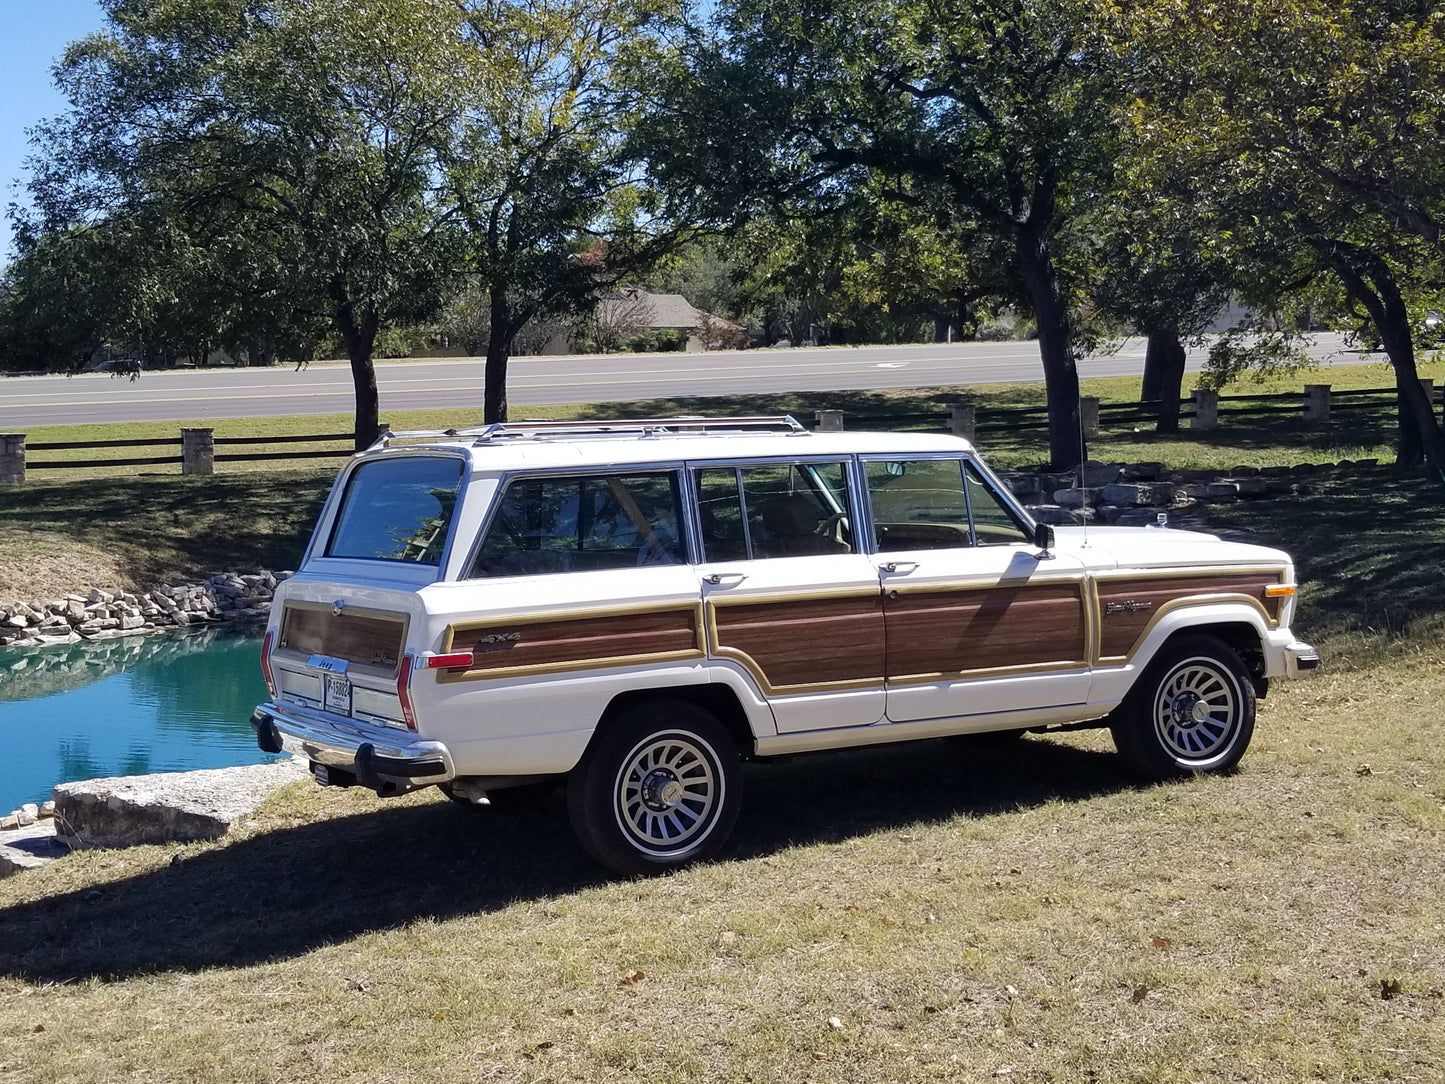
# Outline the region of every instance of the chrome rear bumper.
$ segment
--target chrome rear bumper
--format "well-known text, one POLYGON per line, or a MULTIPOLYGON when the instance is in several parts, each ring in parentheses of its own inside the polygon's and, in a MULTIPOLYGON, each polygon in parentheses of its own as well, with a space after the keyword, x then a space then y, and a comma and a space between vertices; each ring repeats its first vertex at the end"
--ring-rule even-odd
POLYGON ((268 752, 287 752, 310 761, 319 782, 335 785, 358 784, 388 795, 452 779, 455 773, 451 755, 444 743, 420 739, 410 732, 350 719, 296 704, 269 702, 258 706, 250 720, 260 748, 268 752))

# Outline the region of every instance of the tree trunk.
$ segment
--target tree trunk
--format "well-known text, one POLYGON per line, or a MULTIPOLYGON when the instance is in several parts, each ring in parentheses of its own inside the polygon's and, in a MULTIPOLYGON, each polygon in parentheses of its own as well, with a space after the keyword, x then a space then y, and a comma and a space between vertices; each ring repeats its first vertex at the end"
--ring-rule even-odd
POLYGON ((508 416, 508 408, 506 384, 512 337, 512 315, 504 288, 494 285, 490 291, 490 325, 484 371, 484 425, 505 422, 508 416))
POLYGON ((1157 432, 1176 432, 1179 427, 1180 398, 1186 358, 1185 350, 1176 330, 1170 328, 1148 329, 1141 402, 1155 406, 1157 432))
POLYGON ((338 280, 332 282, 331 291, 335 306, 333 317, 348 354, 355 391, 354 447, 358 451, 364 450, 374 443, 379 435, 379 398, 373 361, 373 350, 380 321, 375 309, 368 309, 359 317, 343 283, 338 280))
POLYGON ((1435 418, 1432 405, 1418 378, 1408 312, 1389 266, 1380 256, 1364 246, 1336 240, 1318 239, 1312 243, 1339 277, 1350 295, 1366 309, 1379 334, 1396 376, 1400 423, 1398 462, 1405 465, 1427 462, 1436 475, 1445 483, 1445 436, 1435 418))
POLYGON ((1081 427, 1077 362, 1071 320, 1044 232, 1052 215, 1042 214, 1037 203, 1034 212, 1018 230, 1018 250, 1020 266, 1038 326, 1040 356, 1045 378, 1050 440, 1050 470, 1066 470, 1088 458, 1081 427), (1044 220, 1041 226, 1036 221, 1039 217, 1044 220))

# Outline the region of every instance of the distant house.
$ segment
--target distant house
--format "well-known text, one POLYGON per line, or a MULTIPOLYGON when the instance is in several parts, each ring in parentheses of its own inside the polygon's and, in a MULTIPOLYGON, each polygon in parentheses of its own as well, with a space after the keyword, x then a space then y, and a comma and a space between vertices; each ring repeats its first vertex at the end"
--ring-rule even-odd
POLYGON ((616 349, 632 339, 651 332, 673 332, 684 336, 684 351, 695 352, 718 347, 717 337, 730 333, 737 335, 745 332, 741 325, 712 315, 694 306, 681 294, 656 294, 636 288, 630 288, 599 300, 594 317, 594 332, 604 349, 616 349))

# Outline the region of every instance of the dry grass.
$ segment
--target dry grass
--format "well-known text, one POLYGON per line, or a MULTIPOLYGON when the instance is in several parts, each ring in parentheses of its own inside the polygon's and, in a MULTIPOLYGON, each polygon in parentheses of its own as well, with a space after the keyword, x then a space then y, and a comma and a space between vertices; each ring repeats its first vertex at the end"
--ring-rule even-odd
POLYGON ((1098 734, 1028 739, 1019 749, 989 755, 942 743, 803 759, 749 769, 744 817, 722 861, 652 881, 603 881, 574 848, 558 802, 528 811, 472 813, 425 794, 394 802, 301 784, 281 794, 244 832, 221 844, 84 854, 0 885, 0 1079, 7 1082, 646 1080, 1438 1081, 1445 1072, 1445 923, 1437 902, 1445 874, 1445 764, 1434 716, 1445 693, 1445 649, 1437 642, 1417 658, 1283 688, 1270 698, 1256 745, 1239 775, 1140 790, 1127 782, 1098 734))

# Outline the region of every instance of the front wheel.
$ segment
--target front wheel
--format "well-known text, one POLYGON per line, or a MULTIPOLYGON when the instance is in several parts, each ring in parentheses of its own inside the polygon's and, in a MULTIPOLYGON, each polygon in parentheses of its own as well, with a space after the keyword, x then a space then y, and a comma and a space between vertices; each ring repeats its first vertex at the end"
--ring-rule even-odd
POLYGON ((740 793, 740 772, 736 747, 727 732, 711 714, 687 701, 656 700, 626 709, 598 739, 569 778, 567 799, 570 819, 581 846, 598 862, 615 873, 630 875, 665 871, 711 855, 725 842, 737 817, 740 793))
POLYGON ((1147 668, 1110 720, 1110 728, 1118 751, 1140 775, 1153 779, 1174 778, 1190 774, 1226 772, 1235 767, 1248 747, 1255 726, 1256 698, 1250 676, 1238 654, 1225 643, 1208 636, 1189 636, 1170 642, 1147 668))

